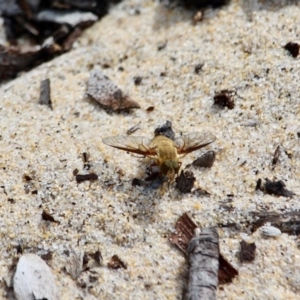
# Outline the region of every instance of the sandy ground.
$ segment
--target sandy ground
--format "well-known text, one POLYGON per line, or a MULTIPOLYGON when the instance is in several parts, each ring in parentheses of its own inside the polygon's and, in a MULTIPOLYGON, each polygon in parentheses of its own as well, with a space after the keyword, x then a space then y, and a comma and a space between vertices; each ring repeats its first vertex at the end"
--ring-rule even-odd
POLYGON ((297 236, 284 234, 272 239, 263 238, 258 230, 253 235, 247 226, 251 219, 250 212, 257 211, 283 212, 299 210, 300 185, 299 118, 299 58, 293 58, 282 46, 291 41, 298 41, 300 6, 277 1, 275 6, 266 1, 235 1, 221 9, 207 11, 204 21, 193 25, 192 20, 194 13, 178 8, 171 9, 152 1, 126 0, 111 10, 110 14, 86 31, 76 43, 73 50, 0 87, 1 102, 0 113, 1 177, 0 202, 0 299, 6 299, 9 294, 5 287, 11 275, 11 267, 20 255, 17 251, 41 254, 51 251, 54 255, 48 263, 54 274, 63 299, 181 299, 187 278, 187 259, 167 240, 179 216, 186 212, 202 227, 219 226, 221 252, 240 272, 231 284, 219 286, 218 299, 300 299, 300 255, 297 236), (177 135, 197 131, 210 131, 218 137, 210 146, 183 158, 183 168, 206 150, 215 150, 218 156, 212 169, 193 169, 196 179, 196 186, 205 189, 211 195, 181 194, 173 188, 162 196, 157 190, 145 194, 140 187, 132 187, 131 182, 134 177, 143 178, 148 161, 107 146, 102 143, 103 136, 124 135, 129 128, 141 121, 141 129, 133 134, 152 138, 154 129, 169 119, 177 135), (99 69, 142 106, 128 114, 108 113, 85 96, 89 74, 94 67, 99 69), (72 263, 72 253, 92 253, 101 250, 104 266, 93 265, 75 280, 64 270, 72 263), (287 188, 297 194, 292 198, 278 197, 254 190, 259 177, 285 181, 287 188), (213 105, 214 93, 223 89, 236 90, 235 107, 231 110, 213 105), (256 257, 253 262, 241 264, 238 259, 239 243, 243 239, 256 243, 256 257), (51 81, 53 111, 38 104, 40 81, 48 77, 51 81), (76 183, 73 172, 77 168, 80 173, 95 172, 100 178, 94 182, 76 183), (112 270, 106 267, 113 254, 117 254, 127 265, 127 269, 112 270), (89 152, 91 167, 89 171, 83 170, 82 152, 89 152), (271 164, 275 149, 279 144, 282 150, 277 166, 271 164), (57 222, 42 221, 42 210, 49 212, 57 222), (134 85, 134 76, 143 76, 141 85, 134 85), (224 206, 228 201, 228 196, 233 194, 230 211, 224 206), (199 74, 194 73, 195 66, 200 63, 204 64, 199 74), (145 111, 150 105, 155 107, 153 112, 145 111), (26 182, 24 175, 33 179, 26 182), (166 48, 157 50, 164 43, 166 48))

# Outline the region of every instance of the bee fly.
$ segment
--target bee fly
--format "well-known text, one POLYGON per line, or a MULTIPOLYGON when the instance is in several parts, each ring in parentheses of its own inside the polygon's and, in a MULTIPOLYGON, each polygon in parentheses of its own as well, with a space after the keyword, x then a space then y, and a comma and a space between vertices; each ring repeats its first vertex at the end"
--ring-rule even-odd
POLYGON ((156 164, 158 165, 161 174, 167 177, 169 183, 173 181, 175 176, 177 176, 181 165, 179 159, 190 153, 208 145, 217 139, 213 134, 206 132, 196 132, 194 133, 186 134, 173 140, 163 135, 158 135, 151 139, 135 136, 115 136, 103 138, 104 143, 115 148, 149 157, 156 160, 156 164))

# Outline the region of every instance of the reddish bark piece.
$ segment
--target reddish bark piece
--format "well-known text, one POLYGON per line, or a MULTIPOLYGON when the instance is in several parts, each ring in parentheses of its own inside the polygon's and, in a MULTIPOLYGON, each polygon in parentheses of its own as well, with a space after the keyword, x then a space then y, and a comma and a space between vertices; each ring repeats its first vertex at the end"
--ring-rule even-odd
POLYGON ((219 267, 218 278, 219 284, 222 284, 231 283, 234 277, 238 275, 238 271, 227 261, 221 253, 220 252, 219 259, 219 267))
POLYGON ((197 228, 197 226, 188 215, 187 213, 184 213, 178 220, 175 226, 176 232, 169 237, 170 242, 175 245, 182 251, 186 254, 187 254, 187 250, 189 241, 193 238, 195 229, 197 228))

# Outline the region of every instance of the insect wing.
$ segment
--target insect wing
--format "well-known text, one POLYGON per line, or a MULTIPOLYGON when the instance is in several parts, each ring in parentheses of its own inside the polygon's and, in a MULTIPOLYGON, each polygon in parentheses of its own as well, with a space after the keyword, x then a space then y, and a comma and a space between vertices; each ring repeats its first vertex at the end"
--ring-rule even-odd
POLYGON ((151 140, 142 137, 134 136, 111 136, 113 137, 109 137, 103 138, 103 142, 108 145, 118 149, 131 152, 145 156, 151 156, 155 155, 155 153, 154 149, 149 146, 151 142, 151 140))
POLYGON ((192 133, 185 135, 184 135, 175 139, 174 144, 177 149, 177 153, 180 155, 184 155, 199 149, 206 146, 211 143, 215 141, 216 137, 212 134, 207 132, 194 132, 196 133, 192 133))

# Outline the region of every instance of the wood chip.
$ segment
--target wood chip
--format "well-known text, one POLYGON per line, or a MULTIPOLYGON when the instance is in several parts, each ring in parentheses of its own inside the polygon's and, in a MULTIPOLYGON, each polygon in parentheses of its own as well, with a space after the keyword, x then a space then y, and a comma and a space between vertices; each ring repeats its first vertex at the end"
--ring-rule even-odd
POLYGON ((216 155, 215 151, 208 151, 202 155, 194 161, 193 160, 192 165, 198 167, 211 168, 213 166, 216 156, 216 155))
POLYGON ((250 262, 254 260, 255 258, 255 253, 256 247, 255 243, 247 243, 246 241, 242 240, 240 243, 240 247, 241 247, 239 255, 240 260, 242 263, 245 262, 250 262))
POLYGON ((89 81, 88 83, 87 94, 105 108, 107 109, 111 109, 115 111, 129 110, 135 108, 141 108, 135 101, 131 100, 129 96, 123 93, 121 89, 120 89, 106 76, 98 70, 93 70, 90 75, 89 81))
POLYGON ((278 196, 291 197, 292 197, 296 194, 291 191, 287 190, 286 187, 285 183, 281 180, 277 181, 272 181, 268 179, 266 179, 265 188, 266 193, 269 194, 278 196))
POLYGON ((135 132, 141 128, 140 124, 142 123, 140 121, 139 123, 127 130, 126 134, 129 135, 135 132))
POLYGON ((118 255, 113 255, 108 264, 108 268, 115 269, 124 268, 122 269, 127 269, 127 265, 120 259, 118 255))
POLYGON ((50 109, 54 109, 52 107, 51 95, 50 84, 50 79, 48 78, 46 79, 41 81, 40 88, 40 93, 39 104, 48 106, 50 109))
POLYGON ((226 107, 229 109, 233 109, 235 106, 234 96, 236 93, 235 91, 229 90, 225 89, 227 90, 221 90, 221 91, 216 93, 214 97, 214 104, 224 107, 226 107))
POLYGON ((155 136, 162 135, 174 141, 175 139, 175 134, 172 128, 172 123, 170 121, 166 121, 166 123, 161 126, 156 128, 154 132, 154 134, 155 136))
POLYGON ((98 175, 94 173, 89 173, 91 174, 78 174, 75 176, 76 178, 77 183, 80 183, 84 181, 93 181, 98 179, 98 175))
POLYGON ((140 85, 142 82, 143 77, 139 76, 136 76, 132 79, 134 80, 134 84, 136 85, 140 85))
POLYGON ((153 106, 149 106, 146 110, 148 113, 154 111, 155 107, 153 106))
POLYGON ((83 168, 86 170, 89 170, 91 166, 90 165, 89 161, 90 155, 88 152, 83 152, 82 154, 82 158, 84 166, 83 168))
POLYGON ((69 35, 67 36, 62 44, 62 47, 64 51, 68 51, 71 50, 72 47, 74 42, 80 37, 83 31, 81 28, 76 28, 72 31, 71 31, 69 35))
POLYGON ((288 197, 290 198, 296 195, 295 193, 286 189, 286 185, 282 180, 276 181, 272 181, 267 178, 264 180, 261 179, 261 178, 257 180, 257 181, 255 189, 258 190, 260 190, 267 194, 278 196, 288 197))
POLYGON ((182 193, 190 193, 194 185, 194 183, 196 179, 194 176, 193 172, 189 171, 181 171, 180 175, 176 178, 176 183, 175 188, 179 190, 182 193))
POLYGON ((294 42, 290 42, 288 43, 284 46, 284 50, 285 49, 290 53, 292 57, 296 58, 299 54, 300 47, 299 43, 294 42))
POLYGON ((45 221, 49 221, 51 222, 60 223, 54 219, 54 218, 48 211, 44 210, 43 210, 42 215, 42 219, 45 221))
POLYGON ((226 260, 224 256, 220 253, 219 258, 219 269, 218 278, 219 284, 226 284, 231 283, 234 278, 234 277, 238 276, 238 271, 226 260))
POLYGON ((273 166, 277 164, 278 162, 281 151, 280 150, 280 146, 277 146, 277 147, 274 154, 272 161, 272 164, 273 166))
POLYGON ((204 65, 204 63, 200 63, 195 66, 194 71, 196 74, 199 74, 202 69, 204 65))

